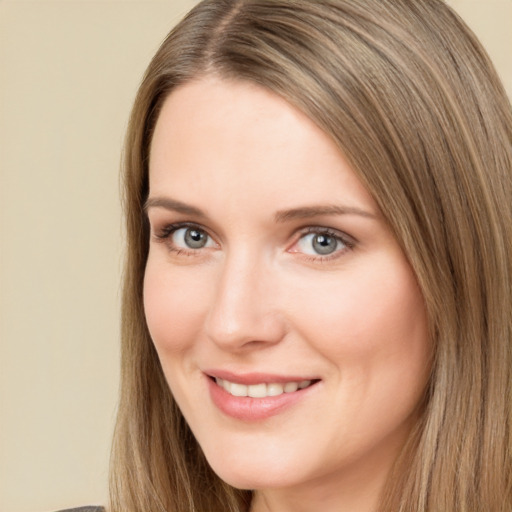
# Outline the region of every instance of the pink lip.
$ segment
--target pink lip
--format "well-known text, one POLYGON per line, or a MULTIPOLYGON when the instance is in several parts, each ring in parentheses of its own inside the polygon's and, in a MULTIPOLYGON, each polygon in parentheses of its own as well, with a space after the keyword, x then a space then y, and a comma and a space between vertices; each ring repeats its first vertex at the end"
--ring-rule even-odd
POLYGON ((204 370, 204 373, 208 376, 246 385, 250 385, 262 383, 277 383, 298 382, 306 380, 318 380, 318 377, 291 375, 284 376, 282 375, 256 372, 241 374, 236 374, 229 371, 221 370, 204 370))
MULTIPOLYGON (((307 388, 298 390, 291 393, 283 393, 277 396, 261 398, 243 397, 236 397, 227 392, 214 381, 211 377, 207 377, 206 379, 212 401, 218 409, 226 415, 239 420, 250 422, 264 420, 280 413, 298 402, 307 396, 312 390, 316 388, 315 384, 307 388)), ((278 379, 274 376, 263 378, 261 374, 252 374, 243 376, 229 377, 222 377, 218 376, 218 378, 225 378, 230 381, 248 385, 265 382, 286 382, 308 380, 303 378, 294 378, 278 379)), ((223 375, 228 375, 224 371, 223 375)))

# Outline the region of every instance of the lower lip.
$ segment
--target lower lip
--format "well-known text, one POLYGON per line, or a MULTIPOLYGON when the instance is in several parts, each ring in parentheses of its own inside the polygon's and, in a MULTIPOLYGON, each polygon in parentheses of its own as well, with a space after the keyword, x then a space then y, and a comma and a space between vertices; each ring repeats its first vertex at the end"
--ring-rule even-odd
POLYGON ((230 394, 223 388, 218 385, 209 377, 207 378, 210 395, 213 402, 221 412, 233 418, 244 421, 255 421, 267 419, 280 413, 285 409, 295 404, 306 396, 317 384, 289 393, 283 393, 277 396, 261 398, 245 397, 237 397, 230 394))

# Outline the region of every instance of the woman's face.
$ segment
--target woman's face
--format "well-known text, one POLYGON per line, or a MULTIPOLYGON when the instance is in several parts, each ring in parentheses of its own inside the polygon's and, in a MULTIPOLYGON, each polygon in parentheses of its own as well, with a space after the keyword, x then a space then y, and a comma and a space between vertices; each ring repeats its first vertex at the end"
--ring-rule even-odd
POLYGON ((213 469, 227 482, 237 487, 280 492, 310 489, 326 498, 339 492, 345 480, 354 488, 369 486, 377 492, 410 429, 428 377, 430 349, 423 300, 409 264, 374 202, 331 139, 304 115, 281 98, 253 84, 208 78, 179 87, 167 98, 157 123, 150 153, 150 189, 147 210, 152 230, 144 286, 144 303, 149 329, 171 390, 213 469))

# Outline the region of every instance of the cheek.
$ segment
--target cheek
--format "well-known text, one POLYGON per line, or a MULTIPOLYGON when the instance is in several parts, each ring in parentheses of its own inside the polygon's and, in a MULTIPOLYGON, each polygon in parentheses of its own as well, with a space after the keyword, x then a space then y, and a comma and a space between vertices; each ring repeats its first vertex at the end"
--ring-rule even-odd
POLYGON ((351 419, 351 427, 368 440, 377 440, 401 428, 407 429, 409 424, 405 423, 419 403, 428 380, 430 365, 430 347, 425 310, 421 293, 408 266, 391 266, 384 268, 366 266, 366 272, 350 274, 340 285, 329 287, 326 283, 317 289, 310 288, 311 296, 316 298, 301 306, 304 314, 307 308, 308 314, 299 315, 302 334, 329 363, 333 376, 335 400, 342 404, 339 409, 343 414, 332 410, 331 420, 341 429, 345 428, 347 414, 351 419))
POLYGON ((193 283, 180 272, 169 272, 168 266, 155 261, 150 257, 147 264, 144 279, 144 295, 143 300, 146 319, 150 334, 160 357, 165 353, 177 353, 185 351, 192 343, 201 325, 201 319, 205 310, 205 292, 197 287, 197 280, 193 283))
POLYGON ((406 367, 416 363, 423 364, 428 356, 428 340, 426 314, 422 297, 413 274, 407 263, 383 262, 365 266, 360 273, 355 268, 337 280, 319 282, 308 287, 308 293, 294 294, 300 300, 295 302, 296 316, 304 336, 315 344, 318 351, 329 359, 349 367, 351 362, 353 370, 368 369, 385 361, 391 367, 394 363, 398 366, 407 361, 406 367))

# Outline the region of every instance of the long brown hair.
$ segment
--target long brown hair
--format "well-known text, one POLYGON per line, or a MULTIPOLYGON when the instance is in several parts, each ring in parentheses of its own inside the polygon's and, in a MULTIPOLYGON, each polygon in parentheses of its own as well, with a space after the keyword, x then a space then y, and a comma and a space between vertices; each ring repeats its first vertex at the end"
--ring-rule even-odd
POLYGON ((197 5, 167 37, 148 68, 133 108, 124 154, 124 201, 127 225, 127 253, 123 298, 121 395, 111 468, 111 512, 183 512, 248 511, 252 493, 231 488, 213 473, 177 407, 165 381, 146 326, 142 302, 142 288, 149 236, 143 209, 148 190, 148 161, 152 131, 164 100, 175 87, 211 73, 227 79, 250 80, 278 94, 307 115, 335 140, 356 173, 374 196, 416 274, 425 301, 435 354, 421 419, 396 463, 382 497, 381 511, 406 512, 510 512, 512 508, 511 448, 512 234, 512 116, 509 101, 487 55, 469 29, 442 0, 206 0, 197 5))

